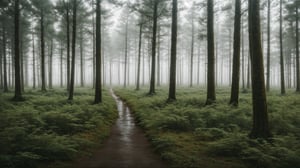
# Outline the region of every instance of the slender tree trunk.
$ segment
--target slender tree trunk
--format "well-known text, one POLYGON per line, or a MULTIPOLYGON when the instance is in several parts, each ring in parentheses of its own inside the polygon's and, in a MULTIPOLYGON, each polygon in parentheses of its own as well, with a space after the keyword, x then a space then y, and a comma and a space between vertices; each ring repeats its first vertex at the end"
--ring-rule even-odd
POLYGON ((68 2, 67 7, 66 17, 67 27, 66 25, 67 33, 66 31, 67 35, 67 89, 69 92, 70 88, 70 10, 69 5, 70 7, 69 3, 71 2, 68 2))
POLYGON ((173 0, 172 3, 173 3, 172 12, 172 26, 171 45, 171 49, 170 72, 169 91, 168 101, 172 101, 176 100, 176 66, 177 48, 177 15, 178 7, 177 0, 173 0))
MULTIPOLYGON (((92 45, 93 43, 93 57, 92 55, 93 59, 93 80, 92 78, 93 82, 93 89, 95 88, 96 76, 95 77, 96 71, 96 64, 95 66, 96 59, 95 46, 96 48, 95 41, 95 15, 93 14, 92 20, 93 28, 93 32, 92 37, 93 35, 92 39, 93 41, 92 45)), ((92 1, 93 11, 94 9, 94 0, 92 0, 92 1)))
POLYGON ((241 29, 242 33, 241 37, 242 43, 241 41, 242 45, 241 43, 242 47, 242 88, 244 92, 245 90, 245 53, 244 38, 244 28, 243 19, 241 19, 241 29))
POLYGON ((160 86, 161 82, 161 74, 160 76, 161 72, 161 63, 160 58, 161 60, 160 56, 161 57, 160 49, 161 47, 161 40, 160 42, 161 38, 160 31, 161 31, 161 27, 159 24, 158 29, 158 33, 157 48, 157 86, 160 86))
POLYGON ((218 56, 219 52, 218 54, 219 49, 219 45, 218 40, 217 38, 215 45, 215 86, 218 86, 218 68, 219 70, 218 66, 218 62, 219 54, 218 56))
POLYGON ((23 41, 22 36, 23 38, 22 32, 22 28, 20 31, 21 35, 19 36, 21 37, 20 44, 20 67, 21 83, 21 91, 24 92, 24 63, 23 59, 24 61, 23 48, 23 41))
POLYGON ((229 63, 228 61, 229 65, 229 79, 228 77, 229 81, 229 87, 231 85, 232 81, 231 82, 232 76, 231 77, 232 73, 232 68, 231 70, 232 66, 232 58, 231 57, 232 53, 232 49, 231 51, 232 47, 232 43, 231 39, 232 35, 232 30, 233 29, 229 28, 229 63))
POLYGON ((83 31, 81 26, 80 37, 80 68, 81 66, 80 71, 80 77, 81 77, 80 79, 81 87, 84 87, 84 68, 83 53, 83 31))
POLYGON ((63 87, 63 43, 61 40, 60 58, 60 87, 63 87))
POLYGON ((2 34, 3 33, 2 39, 3 37, 3 63, 4 67, 3 65, 4 69, 3 82, 3 84, 4 92, 8 92, 9 91, 7 83, 7 60, 6 49, 6 45, 7 41, 6 38, 6 29, 3 23, 3 28, 2 32, 3 30, 2 34))
POLYGON ((35 55, 35 45, 34 40, 35 42, 34 36, 34 32, 32 32, 32 55, 33 53, 32 58, 33 58, 32 63, 32 68, 33 72, 32 70, 33 76, 33 89, 37 88, 36 87, 36 67, 35 63, 36 65, 35 61, 36 63, 35 58, 36 60, 35 55))
POLYGON ((296 92, 300 92, 300 76, 299 71, 300 73, 299 60, 299 21, 298 6, 296 6, 296 30, 295 28, 296 32, 296 92))
POLYGON ((201 46, 201 44, 199 41, 200 46, 199 44, 198 53, 198 59, 197 74, 197 84, 199 87, 200 83, 200 69, 201 55, 201 48, 200 50, 201 46))
POLYGON ((13 100, 17 101, 21 101, 23 100, 22 95, 21 88, 21 84, 20 67, 20 60, 19 43, 20 45, 19 36, 19 28, 20 20, 19 22, 20 16, 20 11, 19 4, 19 0, 15 0, 14 16, 15 30, 15 94, 13 100))
POLYGON ((141 80, 143 80, 142 84, 144 87, 145 83, 145 43, 143 46, 143 79, 141 80))
POLYGON ((3 69, 2 71, 3 68, 3 64, 2 66, 3 62, 3 53, 0 47, 0 88, 2 91, 3 87, 3 69))
POLYGON ((125 58, 124 73, 124 88, 126 88, 127 82, 127 70, 128 72, 127 66, 128 62, 127 64, 128 60, 128 17, 127 15, 126 21, 125 32, 126 30, 125 35, 125 58))
POLYGON ((250 50, 248 53, 248 63, 247 67, 248 65, 247 70, 247 89, 250 89, 250 82, 251 80, 250 78, 251 74, 250 76, 251 71, 251 67, 250 63, 251 65, 250 60, 250 50))
POLYGON ((155 94, 155 72, 156 66, 155 68, 156 62, 156 39, 157 29, 158 11, 158 6, 159 0, 155 0, 154 2, 153 11, 153 23, 152 46, 152 57, 151 70, 150 87, 149 93, 150 95, 155 94))
POLYGON ((69 96, 68 100, 73 100, 74 89, 75 73, 75 52, 76 42, 76 38, 77 18, 77 0, 73 0, 73 22, 72 29, 73 27, 72 34, 72 59, 71 76, 70 81, 69 96))
POLYGON ((110 67, 109 65, 110 69, 110 72, 109 70, 110 76, 110 87, 112 87, 112 68, 113 64, 112 63, 112 59, 110 59, 110 67))
POLYGON ((48 74, 49 82, 48 80, 49 84, 49 89, 50 89, 54 88, 52 86, 52 71, 53 67, 52 69, 53 55, 53 39, 51 39, 50 46, 49 62, 49 66, 48 71, 49 71, 48 74))
POLYGON ((140 23, 139 28, 139 41, 138 56, 138 64, 137 77, 136 90, 140 90, 140 71, 141 67, 140 69, 141 63, 141 55, 142 39, 142 33, 143 27, 142 23, 140 23))
POLYGON ((260 0, 249 0, 249 33, 250 53, 252 69, 252 85, 253 89, 252 90, 253 112, 253 127, 249 137, 254 138, 269 138, 271 135, 269 130, 268 119, 267 105, 265 85, 264 74, 263 57, 261 41, 260 15, 260 0))
POLYGON ((188 86, 192 87, 193 85, 193 67, 194 63, 193 65, 194 57, 194 36, 195 30, 194 26, 195 28, 194 23, 194 7, 191 8, 193 8, 191 21, 192 21, 192 32, 191 47, 191 55, 190 70, 190 85, 188 86))
POLYGON ((96 57, 96 75, 95 92, 95 98, 94 103, 97 104, 102 102, 102 90, 101 73, 101 7, 100 0, 96 0, 96 57))
POLYGON ((268 0, 268 16, 267 21, 268 19, 267 28, 267 83, 266 87, 267 91, 270 91, 270 18, 271 20, 270 15, 270 1, 272 0, 268 0))
POLYGON ((41 82, 42 86, 41 86, 42 91, 46 91, 46 87, 45 74, 45 49, 44 34, 44 15, 42 10, 41 13, 41 17, 40 21, 41 31, 41 82))
POLYGON ((206 105, 209 105, 215 102, 216 101, 215 86, 215 64, 214 45, 214 12, 213 8, 214 2, 213 0, 207 0, 207 16, 208 14, 207 23, 207 49, 208 55, 207 74, 207 98, 206 105))
POLYGON ((282 95, 286 93, 285 88, 285 83, 284 68, 283 50, 283 35, 282 30, 283 32, 282 27, 282 0, 280 0, 280 73, 281 79, 280 77, 281 85, 281 93, 282 95))
POLYGON ((232 105, 237 106, 239 101, 239 90, 240 72, 240 39, 241 15, 241 4, 240 0, 235 0, 235 14, 234 33, 234 44, 233 63, 232 80, 231 95, 230 102, 228 102, 232 105))

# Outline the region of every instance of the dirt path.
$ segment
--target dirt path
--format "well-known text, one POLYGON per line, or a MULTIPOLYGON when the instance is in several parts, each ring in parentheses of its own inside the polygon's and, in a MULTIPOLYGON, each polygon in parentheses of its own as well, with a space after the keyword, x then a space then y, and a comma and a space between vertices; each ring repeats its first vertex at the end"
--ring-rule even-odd
POLYGON ((112 92, 112 94, 115 99, 118 106, 119 117, 116 123, 113 127, 110 136, 101 149, 93 154, 91 157, 82 159, 76 163, 76 168, 163 168, 168 167, 161 160, 158 156, 154 154, 143 132, 140 128, 135 125, 134 119, 127 106, 118 98, 112 92))

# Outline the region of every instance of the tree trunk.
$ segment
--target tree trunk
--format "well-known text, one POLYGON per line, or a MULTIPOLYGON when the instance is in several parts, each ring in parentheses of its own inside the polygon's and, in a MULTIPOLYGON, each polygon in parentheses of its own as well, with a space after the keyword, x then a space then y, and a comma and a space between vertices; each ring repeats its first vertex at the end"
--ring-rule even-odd
POLYGON ((232 75, 231 77, 232 73, 232 68, 231 70, 232 66, 232 58, 231 57, 232 53, 231 49, 232 47, 232 43, 231 39, 232 35, 232 30, 233 29, 229 28, 229 62, 228 60, 229 66, 229 79, 228 77, 229 81, 229 87, 231 85, 232 81, 231 82, 232 75))
POLYGON ((161 27, 159 24, 158 29, 158 33, 157 48, 157 86, 160 86, 161 82, 161 74, 160 76, 161 72, 161 60, 160 62, 161 57, 160 59, 161 55, 160 51, 161 49, 160 50, 161 46, 161 40, 160 42, 161 38, 160 31, 161 31, 161 27))
POLYGON ((63 43, 61 40, 60 58, 60 87, 63 87, 63 43))
POLYGON ((280 75, 281 79, 280 77, 281 85, 281 93, 282 95, 286 93, 285 88, 285 84, 284 69, 283 51, 283 40, 282 25, 282 0, 280 0, 280 75))
POLYGON ((198 60, 197 73, 197 84, 199 87, 200 83, 200 69, 201 55, 201 51, 200 47, 201 49, 201 44, 199 40, 198 56, 198 60))
POLYGON ((3 72, 2 68, 3 70, 3 64, 2 66, 3 62, 3 58, 2 60, 3 54, 3 53, 0 47, 0 88, 2 91, 3 87, 3 72))
POLYGON ((46 87, 45 74, 45 49, 44 34, 44 15, 42 10, 41 13, 41 17, 40 21, 41 31, 41 75, 42 91, 46 91, 46 87))
POLYGON ((80 68, 81 66, 80 71, 80 77, 81 77, 80 79, 81 87, 84 87, 84 68, 83 53, 83 31, 81 27, 80 36, 80 68))
POLYGON ((267 83, 266 87, 267 91, 270 91, 270 18, 271 20, 270 15, 270 1, 272 0, 268 0, 268 12, 267 21, 268 19, 267 28, 267 83))
POLYGON ((139 41, 138 56, 138 64, 137 77, 136 90, 140 90, 140 71, 141 67, 140 69, 141 63, 141 55, 142 39, 142 33, 143 27, 142 23, 140 23, 139 28, 139 41))
POLYGON ((156 66, 155 68, 156 62, 156 39, 157 29, 158 11, 158 6, 159 0, 155 0, 154 2, 153 15, 153 24, 152 41, 152 58, 151 73, 150 84, 150 88, 149 93, 150 95, 155 94, 155 72, 156 66))
POLYGON ((296 6, 296 30, 295 28, 296 32, 296 92, 300 92, 300 81, 299 66, 299 21, 298 6, 296 6))
POLYGON ((20 45, 20 67, 21 83, 21 91, 24 92, 24 63, 23 59, 24 61, 23 48, 23 41, 22 36, 23 38, 22 33, 22 28, 20 31, 21 35, 20 38, 21 36, 20 45))
POLYGON ((67 30, 66 34, 67 32, 67 89, 69 92, 70 88, 70 12, 69 3, 71 2, 68 2, 67 7, 66 20, 67 24, 66 28, 67 30))
POLYGON ((215 102, 216 101, 215 88, 215 68, 214 41, 214 12, 213 7, 214 3, 213 0, 207 0, 207 17, 208 15, 207 22, 207 51, 208 55, 207 74, 207 96, 206 105, 209 105, 215 102))
POLYGON ((53 67, 52 69, 53 55, 53 39, 51 39, 50 46, 49 62, 49 66, 48 71, 49 71, 48 74, 49 82, 48 80, 49 84, 49 89, 50 89, 54 88, 52 86, 52 71, 53 67))
POLYGON ((271 135, 269 129, 268 118, 267 107, 266 92, 265 88, 264 71, 263 56, 261 42, 260 14, 260 5, 259 0, 249 0, 249 33, 250 53, 252 69, 252 87, 253 115, 253 127, 251 132, 249 136, 252 138, 269 138, 271 135))
POLYGON ((241 31, 242 31, 241 35, 242 33, 241 37, 242 43, 241 41, 242 49, 242 88, 244 92, 245 90, 245 53, 244 38, 244 28, 243 21, 241 18, 241 31))
POLYGON ((3 33, 3 66, 4 70, 3 81, 3 86, 4 92, 8 92, 9 90, 8 91, 7 78, 7 63, 6 48, 6 42, 7 44, 6 35, 6 29, 3 23, 3 31, 2 29, 3 33))
POLYGON ((127 79, 127 72, 129 70, 127 70, 128 54, 128 15, 126 19, 125 34, 125 57, 124 72, 124 88, 126 88, 127 83, 128 82, 126 81, 130 79, 127 79))
POLYGON ((96 73, 95 94, 95 98, 94 103, 97 104, 102 102, 102 90, 101 73, 101 7, 100 0, 96 0, 96 57, 96 73))
POLYGON ((73 100, 74 88, 75 72, 75 55, 76 39, 76 33, 77 23, 77 0, 73 0, 73 15, 72 36, 72 62, 70 83, 69 93, 69 97, 68 100, 73 100))
POLYGON ((234 46, 233 61, 232 82, 230 103, 232 105, 237 106, 239 101, 239 90, 240 72, 240 39, 241 15, 241 4, 240 0, 236 0, 235 3, 235 14, 234 33, 234 46))
POLYGON ((14 20, 15 28, 15 94, 13 100, 17 101, 21 101, 23 100, 22 95, 21 88, 21 84, 20 67, 20 58, 19 43, 20 45, 19 36, 19 23, 20 15, 19 0, 15 0, 14 20))
POLYGON ((35 45, 34 40, 35 42, 34 36, 34 32, 32 32, 32 51, 33 49, 32 54, 33 54, 32 57, 33 57, 32 64, 32 68, 33 72, 32 70, 33 74, 33 89, 37 88, 36 87, 36 67, 35 63, 36 65, 35 61, 36 63, 35 58, 35 45))
MULTIPOLYGON (((93 90, 95 87, 95 82, 96 78, 95 80, 96 75, 95 77, 96 71, 96 67, 95 63, 96 61, 95 46, 96 46, 95 43, 95 16, 93 13, 92 22, 93 31, 92 29, 93 33, 92 31, 93 35, 92 33, 93 38, 92 36, 93 43, 92 41, 93 47, 93 54, 92 52, 93 56, 92 55, 93 59, 93 80, 92 78, 93 82, 92 80, 93 84, 93 90)), ((93 7, 92 7, 94 11, 94 1, 95 0, 92 0, 92 5, 93 7)))
POLYGON ((170 72, 169 91, 168 101, 172 101, 176 100, 176 68, 177 42, 177 13, 178 9, 177 4, 177 0, 173 0, 172 17, 172 26, 171 45, 171 49, 170 72))
POLYGON ((195 32, 194 23, 194 7, 191 8, 193 8, 191 21, 192 21, 192 30, 191 34, 192 32, 191 47, 191 55, 190 70, 190 85, 188 86, 192 87, 193 85, 193 65, 194 65, 193 63, 194 59, 193 61, 194 57, 194 30, 195 32))

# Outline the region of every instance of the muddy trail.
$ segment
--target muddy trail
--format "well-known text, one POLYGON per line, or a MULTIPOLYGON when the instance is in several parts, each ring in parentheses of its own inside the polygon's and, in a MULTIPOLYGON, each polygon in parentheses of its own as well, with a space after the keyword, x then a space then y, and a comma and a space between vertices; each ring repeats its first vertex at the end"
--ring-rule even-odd
POLYGON ((154 154, 152 149, 143 132, 135 123, 134 118, 129 109, 124 102, 117 97, 113 92, 111 92, 113 97, 116 101, 118 108, 119 117, 115 124, 112 128, 110 136, 104 143, 101 149, 97 151, 90 157, 81 159, 77 161, 73 167, 80 168, 166 168, 167 166, 158 156, 154 154))

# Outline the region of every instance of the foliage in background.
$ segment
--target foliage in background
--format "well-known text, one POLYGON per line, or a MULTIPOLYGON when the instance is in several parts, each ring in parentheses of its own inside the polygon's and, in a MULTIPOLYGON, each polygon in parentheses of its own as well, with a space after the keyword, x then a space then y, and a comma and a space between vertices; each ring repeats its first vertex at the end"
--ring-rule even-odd
POLYGON ((104 96, 105 102, 99 105, 93 105, 93 94, 92 90, 83 89, 79 89, 75 94, 76 99, 71 102, 66 100, 66 92, 61 90, 57 91, 53 90, 45 92, 30 91, 26 93, 26 101, 17 103, 10 101, 11 93, 1 95, 0 100, 1 103, 0 108, 0 167, 13 168, 21 167, 23 168, 28 167, 32 168, 40 166, 40 163, 52 163, 56 161, 67 161, 75 158, 84 153, 88 155, 90 149, 103 141, 104 138, 108 136, 110 127, 117 117, 116 106, 115 102, 106 90, 104 96))
POLYGON ((267 168, 300 167, 300 112, 299 95, 291 92, 285 96, 279 96, 274 93, 269 93, 268 100, 270 123, 271 130, 274 135, 270 143, 260 139, 255 140, 249 139, 248 136, 252 126, 252 114, 251 97, 249 93, 245 93, 241 94, 239 107, 228 106, 229 95, 228 89, 221 89, 217 90, 218 96, 218 103, 210 106, 204 106, 205 102, 205 90, 192 88, 178 88, 177 101, 169 104, 166 102, 167 98, 167 89, 160 87, 155 96, 146 96, 147 90, 143 89, 140 91, 117 89, 116 93, 128 103, 134 113, 139 124, 144 127, 149 138, 157 152, 165 159, 170 162, 171 167, 262 167, 267 168))

